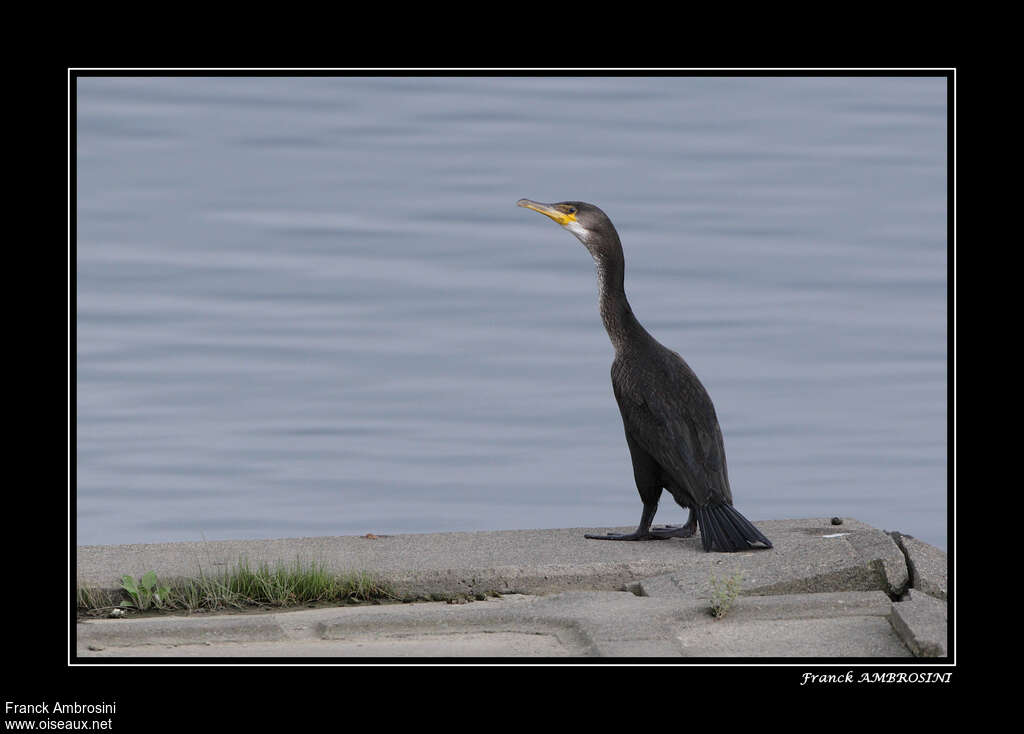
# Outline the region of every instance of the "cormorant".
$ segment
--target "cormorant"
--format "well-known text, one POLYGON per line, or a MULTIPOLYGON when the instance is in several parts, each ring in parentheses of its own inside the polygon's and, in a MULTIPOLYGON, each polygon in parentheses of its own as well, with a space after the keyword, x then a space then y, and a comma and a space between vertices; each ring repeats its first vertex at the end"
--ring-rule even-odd
POLYGON ((588 538, 610 540, 649 540, 692 536, 699 527, 703 549, 727 552, 746 550, 759 542, 770 549, 772 543, 734 507, 728 479, 724 443, 712 401, 700 381, 680 355, 659 343, 646 331, 633 314, 624 291, 624 255, 617 231, 605 213, 594 205, 573 200, 549 205, 521 198, 517 205, 541 212, 573 233, 586 247, 596 263, 601 317, 616 354, 610 371, 613 390, 622 416, 636 484, 644 506, 638 528, 630 534, 584 535, 588 538), (684 527, 650 528, 663 490, 667 489, 679 505, 691 511, 684 527))

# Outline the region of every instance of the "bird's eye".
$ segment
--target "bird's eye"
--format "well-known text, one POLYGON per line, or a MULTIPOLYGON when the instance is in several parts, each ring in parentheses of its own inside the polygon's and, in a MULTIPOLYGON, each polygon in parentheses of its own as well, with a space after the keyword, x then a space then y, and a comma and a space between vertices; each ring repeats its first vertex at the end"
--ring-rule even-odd
POLYGON ((578 210, 574 207, 568 207, 566 211, 567 211, 568 214, 575 214, 578 210))

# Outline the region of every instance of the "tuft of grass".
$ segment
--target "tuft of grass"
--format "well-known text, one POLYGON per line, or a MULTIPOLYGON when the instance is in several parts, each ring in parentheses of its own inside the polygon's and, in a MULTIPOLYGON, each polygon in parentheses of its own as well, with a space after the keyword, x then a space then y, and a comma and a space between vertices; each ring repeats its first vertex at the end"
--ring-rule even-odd
POLYGON ((217 592, 226 600, 241 601, 246 604, 281 606, 320 602, 346 602, 379 600, 394 597, 386 587, 367 573, 357 573, 345 576, 336 576, 327 571, 322 562, 304 566, 298 562, 291 566, 280 564, 273 568, 264 563, 253 570, 244 559, 234 570, 204 588, 217 592))
POLYGON ((120 600, 120 597, 110 592, 99 589, 88 587, 79 586, 76 588, 77 596, 77 608, 80 610, 86 609, 97 610, 114 608, 120 600))
POLYGON ((723 618, 728 612, 739 594, 743 573, 739 572, 730 577, 721 579, 716 576, 711 577, 712 592, 710 601, 712 615, 717 619, 723 618))
POLYGON ((198 578, 180 579, 162 585, 151 571, 138 580, 126 575, 122 579, 122 594, 120 599, 103 592, 79 587, 77 595, 78 610, 82 613, 95 614, 117 607, 144 611, 155 609, 168 611, 181 610, 189 612, 273 606, 284 607, 317 603, 343 603, 378 602, 397 599, 387 585, 365 572, 337 576, 328 571, 323 563, 303 563, 297 560, 293 565, 263 563, 253 568, 244 558, 234 567, 212 575, 201 572, 198 578))

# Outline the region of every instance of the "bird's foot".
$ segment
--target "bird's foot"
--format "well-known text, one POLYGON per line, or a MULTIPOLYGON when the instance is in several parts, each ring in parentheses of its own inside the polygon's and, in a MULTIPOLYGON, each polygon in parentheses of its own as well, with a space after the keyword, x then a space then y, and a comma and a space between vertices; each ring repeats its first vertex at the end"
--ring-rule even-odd
POLYGON ((643 532, 636 531, 626 534, 619 534, 609 533, 605 535, 601 535, 585 534, 584 538, 591 539, 606 540, 629 541, 639 541, 656 540, 661 538, 649 532, 643 532))
POLYGON ((686 524, 688 525, 676 526, 667 525, 663 528, 653 528, 649 531, 651 535, 658 539, 677 538, 686 538, 693 537, 696 529, 695 525, 686 524))

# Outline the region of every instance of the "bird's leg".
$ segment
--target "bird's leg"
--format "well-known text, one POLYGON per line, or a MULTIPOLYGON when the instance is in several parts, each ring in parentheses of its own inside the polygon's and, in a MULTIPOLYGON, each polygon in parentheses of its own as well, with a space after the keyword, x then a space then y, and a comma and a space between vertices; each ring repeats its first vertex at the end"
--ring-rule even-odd
POLYGON ((689 517, 685 525, 681 526, 667 526, 663 528, 656 528, 649 530, 650 534, 659 539, 671 538, 675 537, 680 538, 688 538, 693 536, 696 530, 697 525, 696 514, 692 507, 689 512, 689 517))
POLYGON ((644 503, 642 515, 639 526, 634 532, 627 534, 613 534, 599 535, 585 534, 585 538, 591 539, 610 540, 632 541, 653 540, 660 538, 654 535, 650 532, 650 527, 657 509, 658 505, 657 501, 644 503))

